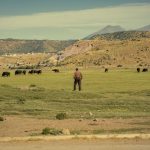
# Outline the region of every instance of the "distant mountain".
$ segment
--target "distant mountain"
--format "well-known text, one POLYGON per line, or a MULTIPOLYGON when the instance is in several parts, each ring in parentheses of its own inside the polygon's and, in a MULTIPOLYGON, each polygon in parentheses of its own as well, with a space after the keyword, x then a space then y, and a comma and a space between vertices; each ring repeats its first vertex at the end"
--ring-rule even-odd
POLYGON ((98 39, 111 40, 136 40, 142 38, 150 38, 150 32, 148 31, 125 31, 121 32, 109 33, 100 35, 96 35, 90 38, 90 40, 98 39))
POLYGON ((9 39, 0 39, 0 53, 1 55, 7 53, 29 53, 33 52, 35 53, 42 52, 40 53, 45 52, 56 52, 60 51, 73 44, 78 40, 59 41, 55 40, 25 40, 9 39))
POLYGON ((119 26, 113 26, 109 25, 100 30, 86 37, 85 39, 87 39, 87 40, 94 36, 99 35, 105 34, 108 33, 113 33, 118 32, 125 31, 125 29, 118 25, 119 26))
POLYGON ((140 31, 150 31, 150 25, 146 25, 148 26, 145 26, 136 30, 140 31))

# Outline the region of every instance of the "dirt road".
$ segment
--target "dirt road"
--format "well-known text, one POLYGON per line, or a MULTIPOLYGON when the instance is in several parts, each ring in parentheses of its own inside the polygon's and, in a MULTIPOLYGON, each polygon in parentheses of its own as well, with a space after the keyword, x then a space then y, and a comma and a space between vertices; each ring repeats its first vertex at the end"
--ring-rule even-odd
POLYGON ((12 142, 0 143, 0 150, 28 150, 26 149, 33 150, 121 150, 128 150, 126 149, 133 150, 149 150, 150 148, 150 141, 132 140, 115 141, 111 141, 91 140, 71 140, 67 141, 52 141, 48 142, 38 141, 32 142, 34 141, 24 142, 12 142))
POLYGON ((112 133, 110 132, 117 133, 121 133, 121 131, 125 131, 125 133, 146 133, 146 134, 150 133, 149 123, 150 121, 150 117, 144 118, 130 118, 126 119, 120 118, 121 119, 115 118, 99 119, 95 122, 91 119, 85 119, 81 121, 77 119, 56 120, 44 119, 32 118, 28 116, 5 116, 6 120, 2 122, 0 122, 0 137, 16 137, 29 136, 35 134, 41 135, 40 134, 45 127, 60 129, 68 129, 73 132, 76 132, 82 134, 93 134, 93 132, 101 132, 112 133))

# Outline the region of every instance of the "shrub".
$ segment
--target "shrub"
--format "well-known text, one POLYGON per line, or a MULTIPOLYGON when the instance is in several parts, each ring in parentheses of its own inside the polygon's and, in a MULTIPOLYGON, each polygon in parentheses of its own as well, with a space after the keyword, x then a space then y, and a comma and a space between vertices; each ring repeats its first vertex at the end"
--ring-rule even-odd
POLYGON ((58 135, 62 134, 62 131, 54 128, 44 128, 42 131, 43 136, 44 135, 49 135, 47 134, 54 135, 58 135))
POLYGON ((65 113, 59 113, 56 115, 56 119, 61 120, 66 119, 67 118, 67 114, 65 113))
POLYGON ((26 100, 24 99, 26 98, 20 97, 19 96, 17 103, 18 104, 24 104, 26 100))
POLYGON ((121 65, 117 65, 117 67, 124 67, 121 65))
POLYGON ((36 85, 35 84, 31 84, 30 87, 36 87, 36 85))
POLYGON ((0 117, 0 121, 4 121, 4 119, 1 115, 0 117))
POLYGON ((50 128, 45 128, 42 130, 42 134, 47 135, 49 134, 50 128))

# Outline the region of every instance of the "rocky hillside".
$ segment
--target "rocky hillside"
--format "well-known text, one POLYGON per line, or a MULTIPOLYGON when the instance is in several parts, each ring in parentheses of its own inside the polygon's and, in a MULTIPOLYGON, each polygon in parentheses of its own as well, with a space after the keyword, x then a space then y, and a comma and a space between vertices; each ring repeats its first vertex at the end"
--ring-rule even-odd
POLYGON ((8 53, 14 54, 12 53, 25 53, 36 52, 34 53, 41 52, 56 52, 62 50, 76 42, 75 40, 66 41, 62 41, 46 40, 23 40, 7 39, 1 39, 0 42, 0 55, 8 53))
POLYGON ((150 32, 149 32, 148 32, 126 31, 128 32, 121 32, 109 34, 105 34, 100 36, 93 37, 91 40, 82 40, 77 42, 71 46, 70 46, 63 51, 60 57, 60 65, 71 65, 86 66, 90 66, 95 65, 93 66, 110 67, 138 67, 136 66, 145 67, 150 67, 150 32))

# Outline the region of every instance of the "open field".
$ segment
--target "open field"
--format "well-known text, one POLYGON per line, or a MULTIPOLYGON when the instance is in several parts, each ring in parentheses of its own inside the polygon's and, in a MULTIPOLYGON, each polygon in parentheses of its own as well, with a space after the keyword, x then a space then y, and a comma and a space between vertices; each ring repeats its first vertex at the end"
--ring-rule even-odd
POLYGON ((25 75, 15 76, 13 71, 10 77, 0 77, 0 116, 6 117, 5 121, 0 123, 1 127, 0 136, 23 136, 40 134, 43 128, 48 127, 56 128, 60 129, 67 128, 71 131, 71 134, 89 134, 130 133, 150 133, 150 81, 150 73, 137 73, 135 69, 125 70, 111 70, 107 73, 104 73, 103 70, 97 69, 92 69, 82 70, 83 76, 83 89, 81 92, 77 91, 72 91, 73 85, 73 71, 62 69, 60 73, 56 73, 46 70, 40 75, 25 75), (55 118, 57 113, 64 112, 67 114, 68 119, 60 121, 55 118), (93 122, 93 118, 98 118, 98 121, 93 122))
POLYGON ((108 73, 105 73, 101 70, 83 70, 83 90, 80 92, 76 91, 72 91, 73 86, 72 71, 64 71, 63 69, 61 73, 44 72, 42 75, 38 75, 14 76, 12 73, 11 77, 7 78, 0 77, 0 115, 30 115, 42 118, 49 118, 53 119, 58 112, 66 112, 69 118, 89 118, 89 112, 93 113, 93 117, 103 118, 104 117, 110 118, 113 117, 150 117, 150 73, 137 73, 133 70, 113 70, 108 73))

